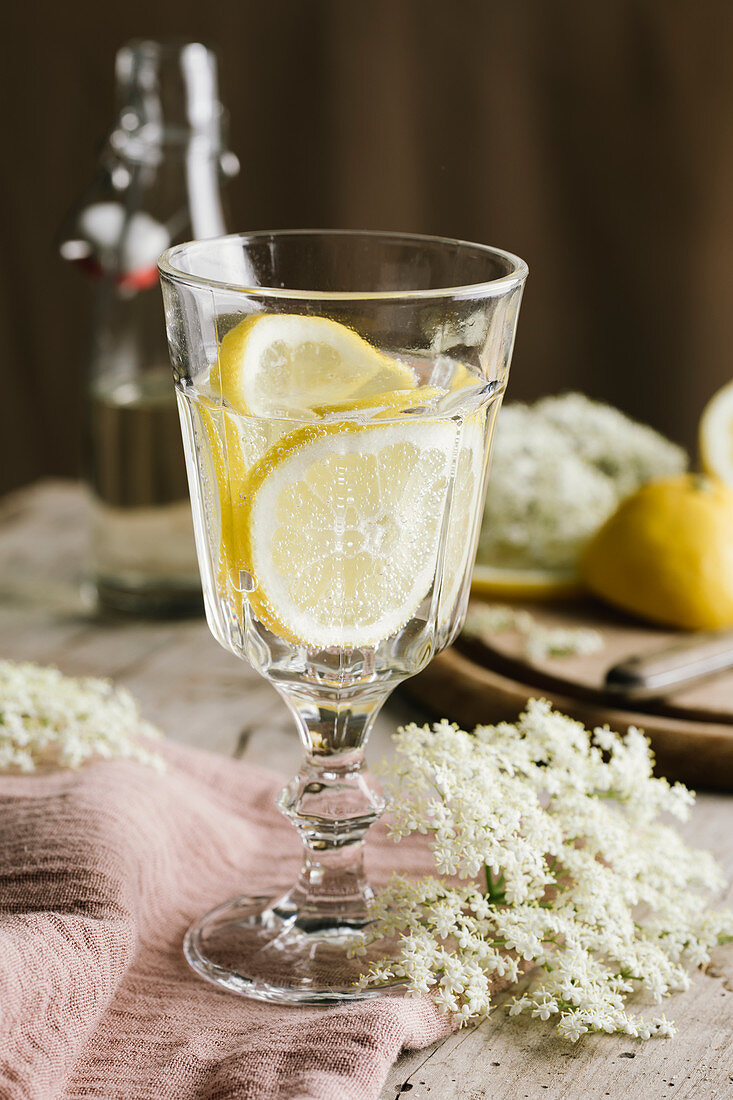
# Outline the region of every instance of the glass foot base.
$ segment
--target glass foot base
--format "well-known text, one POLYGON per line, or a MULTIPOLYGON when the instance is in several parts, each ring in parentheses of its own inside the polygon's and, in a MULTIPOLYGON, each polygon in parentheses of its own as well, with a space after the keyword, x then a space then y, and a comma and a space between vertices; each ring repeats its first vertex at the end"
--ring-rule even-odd
MULTIPOLYGON (((348 951, 358 939, 359 926, 352 923, 308 918, 301 912, 288 911, 287 896, 242 896, 218 907, 191 926, 184 939, 184 954, 189 964, 197 974, 221 988, 248 997, 279 1004, 323 1004, 355 1001, 404 993, 403 982, 361 990, 353 988, 358 976, 369 967, 369 955, 349 958, 348 951)), ((384 954, 383 946, 374 958, 384 954)))

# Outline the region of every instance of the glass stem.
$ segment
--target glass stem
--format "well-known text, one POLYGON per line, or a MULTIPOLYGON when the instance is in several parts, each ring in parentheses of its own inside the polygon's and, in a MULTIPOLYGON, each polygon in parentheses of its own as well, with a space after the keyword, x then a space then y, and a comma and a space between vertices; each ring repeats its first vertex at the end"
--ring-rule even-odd
POLYGON ((332 703, 300 697, 288 690, 285 698, 297 721, 306 752, 299 772, 282 791, 278 800, 279 807, 297 829, 304 847, 304 859, 299 878, 292 890, 276 904, 275 910, 283 918, 291 917, 301 930, 310 932, 347 930, 362 927, 368 919, 368 906, 373 894, 366 880, 363 867, 363 844, 367 831, 384 810, 384 800, 369 778, 364 757, 364 747, 375 719, 388 692, 381 694, 379 698, 346 703, 332 703))

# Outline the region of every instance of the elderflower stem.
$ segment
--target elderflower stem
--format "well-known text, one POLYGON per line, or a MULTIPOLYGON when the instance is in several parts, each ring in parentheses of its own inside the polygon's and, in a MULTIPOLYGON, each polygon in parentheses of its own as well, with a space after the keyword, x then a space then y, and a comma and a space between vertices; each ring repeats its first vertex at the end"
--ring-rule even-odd
POLYGON ((504 887, 505 883, 504 876, 501 874, 495 882, 493 876, 491 869, 486 865, 484 866, 487 894, 492 904, 499 905, 507 904, 504 892, 504 887))

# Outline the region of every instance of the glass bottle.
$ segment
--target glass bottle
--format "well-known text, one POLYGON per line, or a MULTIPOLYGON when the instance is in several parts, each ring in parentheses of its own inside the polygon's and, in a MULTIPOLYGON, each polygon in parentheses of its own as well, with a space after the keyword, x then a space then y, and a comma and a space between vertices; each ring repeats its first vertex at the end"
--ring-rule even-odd
POLYGON ((182 446, 168 358, 156 265, 160 252, 177 241, 221 235, 225 229, 220 183, 239 169, 235 156, 224 149, 222 108, 218 98, 216 56, 201 43, 171 44, 137 40, 121 48, 116 56, 117 122, 102 151, 97 177, 71 216, 60 247, 62 256, 78 264, 97 280, 87 383, 85 467, 92 497, 91 578, 101 610, 157 616, 193 613, 202 607, 182 446))

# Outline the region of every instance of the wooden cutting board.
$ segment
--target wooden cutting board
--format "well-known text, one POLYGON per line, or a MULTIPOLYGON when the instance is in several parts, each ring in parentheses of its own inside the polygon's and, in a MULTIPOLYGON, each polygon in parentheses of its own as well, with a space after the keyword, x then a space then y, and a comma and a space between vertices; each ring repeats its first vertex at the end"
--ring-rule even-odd
POLYGON ((403 691, 438 717, 447 717, 467 727, 515 719, 530 697, 545 697, 557 708, 591 727, 606 724, 623 733, 631 724, 643 729, 649 737, 657 757, 657 772, 694 786, 733 790, 733 670, 681 690, 662 699, 624 704, 603 689, 606 670, 626 657, 654 651, 685 637, 680 632, 641 625, 585 599, 555 605, 522 603, 521 608, 529 611, 538 623, 549 627, 589 627, 599 631, 604 641, 603 649, 591 655, 528 660, 522 638, 516 631, 495 632, 482 642, 462 635, 455 646, 436 657, 426 670, 403 685, 403 691))

